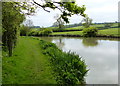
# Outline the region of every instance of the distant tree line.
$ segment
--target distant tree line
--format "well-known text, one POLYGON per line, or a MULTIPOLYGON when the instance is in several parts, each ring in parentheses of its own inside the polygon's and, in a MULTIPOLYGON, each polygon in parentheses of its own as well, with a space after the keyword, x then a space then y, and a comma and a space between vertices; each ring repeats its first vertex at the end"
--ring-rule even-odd
MULTIPOLYGON (((118 27, 120 27, 120 23, 116 21, 114 22, 109 22, 97 23, 92 23, 92 25, 93 25, 106 24, 106 26, 110 27, 111 26, 113 25, 111 24, 118 23, 118 27)), ((69 28, 73 27, 82 26, 83 24, 81 22, 79 23, 72 24, 64 25, 64 28, 69 28)), ((53 25, 49 27, 57 27, 57 26, 53 24, 53 25)))
MULTIPOLYGON (((64 25, 63 29, 64 28, 68 28, 73 27, 82 26, 82 23, 76 23, 74 24, 64 25)), ((49 26, 52 27, 58 27, 55 25, 51 25, 53 26, 49 26)))

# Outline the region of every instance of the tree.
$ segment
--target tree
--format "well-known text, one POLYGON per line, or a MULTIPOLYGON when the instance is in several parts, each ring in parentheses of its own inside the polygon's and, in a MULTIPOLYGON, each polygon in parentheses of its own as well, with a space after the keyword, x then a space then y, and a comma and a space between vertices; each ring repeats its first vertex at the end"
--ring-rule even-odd
POLYGON ((22 2, 2 2, 2 10, 3 8, 2 13, 2 24, 3 28, 2 32, 3 30, 2 38, 2 42, 5 50, 8 51, 9 56, 12 56, 12 52, 14 47, 15 47, 17 38, 17 33, 19 29, 20 24, 25 20, 25 15, 30 15, 30 13, 34 12, 34 8, 30 6, 26 6, 29 5, 25 2, 21 3, 22 2), (22 11, 24 10, 28 10, 26 13, 22 11))
POLYGON ((29 27, 24 25, 20 25, 20 36, 28 36, 28 34, 30 31, 29 27))
POLYGON ((82 7, 77 6, 77 5, 74 0, 70 0, 70 2, 66 2, 66 0, 63 0, 63 2, 48 2, 48 0, 44 0, 44 1, 43 5, 42 3, 38 3, 34 0, 33 1, 34 3, 45 10, 45 11, 50 12, 49 10, 46 10, 46 8, 50 8, 54 10, 57 9, 61 12, 61 16, 60 17, 67 23, 69 23, 68 17, 70 17, 75 14, 76 14, 80 15, 84 17, 87 15, 85 14, 84 13, 85 9, 86 9, 84 5, 80 6, 82 7))
POLYGON ((92 23, 92 19, 88 17, 84 17, 86 18, 82 18, 84 19, 80 22, 84 22, 83 25, 84 27, 88 28, 92 23))
POLYGON ((53 17, 57 20, 56 21, 54 24, 54 26, 60 27, 59 28, 59 29, 63 27, 65 22, 64 21, 58 14, 55 16, 53 17))
POLYGON ((98 29, 95 27, 90 27, 88 28, 84 28, 82 31, 84 37, 93 37, 97 36, 98 32, 98 29))
POLYGON ((23 36, 28 36, 29 31, 30 33, 31 28, 35 27, 34 26, 33 21, 29 19, 28 19, 24 21, 23 24, 22 26, 21 24, 20 31, 20 35, 23 36))
POLYGON ((18 29, 20 25, 24 20, 25 19, 25 15, 31 15, 31 13, 34 13, 36 8, 39 7, 40 7, 46 11, 49 12, 51 11, 47 10, 46 9, 46 8, 50 8, 54 10, 54 9, 58 9, 60 10, 62 14, 61 13, 61 18, 67 23, 69 23, 68 17, 70 17, 75 14, 78 14, 84 17, 87 16, 84 13, 85 9, 86 9, 84 5, 80 7, 76 5, 75 1, 69 2, 48 2, 48 0, 40 0, 43 2, 41 3, 37 3, 36 1, 32 0, 32 2, 2 2, 2 9, 3 7, 2 14, 2 19, 3 31, 2 38, 3 46, 7 48, 5 49, 8 50, 9 54, 9 56, 12 56, 12 51, 14 46, 15 46, 17 38, 17 35, 18 29), (25 10, 27 11, 22 11, 25 10))
POLYGON ((34 25, 32 20, 28 19, 24 21, 24 25, 30 28, 32 28, 34 25))

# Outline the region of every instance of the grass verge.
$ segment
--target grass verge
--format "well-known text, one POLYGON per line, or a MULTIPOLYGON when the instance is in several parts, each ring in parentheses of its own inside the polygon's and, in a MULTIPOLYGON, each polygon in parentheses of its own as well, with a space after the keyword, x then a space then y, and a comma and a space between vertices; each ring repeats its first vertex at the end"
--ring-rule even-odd
POLYGON ((13 56, 11 57, 7 57, 7 55, 4 51, 3 53, 2 64, 2 76, 3 80, 2 80, 3 82, 1 83, 6 84, 56 84, 56 82, 53 77, 52 74, 52 70, 50 66, 49 66, 50 64, 46 55, 43 55, 41 51, 43 50, 40 47, 40 41, 36 39, 34 39, 30 37, 20 37, 18 41, 18 43, 15 49, 14 50, 13 56))
POLYGON ((63 50, 58 49, 56 45, 52 43, 41 40, 38 39, 40 38, 24 37, 20 37, 17 45, 15 49, 12 57, 7 57, 7 55, 4 51, 3 54, 3 62, 2 66, 3 70, 2 72, 3 82, 1 83, 6 84, 50 84, 69 85, 73 85, 71 86, 78 84, 85 84, 85 80, 84 80, 86 73, 87 75, 88 69, 87 71, 87 66, 84 61, 79 56, 74 53, 68 52, 69 53, 61 51, 63 50))

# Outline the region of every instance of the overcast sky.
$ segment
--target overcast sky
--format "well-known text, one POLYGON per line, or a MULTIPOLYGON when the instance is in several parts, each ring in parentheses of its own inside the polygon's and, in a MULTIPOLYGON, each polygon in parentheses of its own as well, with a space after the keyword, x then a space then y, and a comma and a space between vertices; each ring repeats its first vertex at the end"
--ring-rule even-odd
MULTIPOLYGON (((86 10, 85 12, 89 17, 93 19, 93 23, 96 22, 111 22, 118 21, 118 4, 119 0, 76 0, 76 1, 79 6, 84 5, 86 6, 86 10)), ((61 13, 57 10, 50 10, 51 12, 49 13, 45 11, 42 9, 38 9, 36 14, 34 16, 30 16, 26 18, 29 19, 31 19, 33 22, 35 26, 39 26, 43 27, 41 26, 47 27, 52 25, 55 21, 54 17, 55 15, 61 13)), ((82 19, 83 17, 75 15, 71 17, 70 20, 70 24, 79 23, 82 19)))

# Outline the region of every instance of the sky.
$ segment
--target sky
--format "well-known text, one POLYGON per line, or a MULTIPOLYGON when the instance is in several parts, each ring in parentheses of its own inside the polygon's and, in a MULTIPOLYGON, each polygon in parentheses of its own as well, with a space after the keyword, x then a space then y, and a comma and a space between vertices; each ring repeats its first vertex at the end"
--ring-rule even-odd
MULTIPOLYGON (((119 21, 118 20, 118 4, 119 0, 76 0, 76 2, 78 5, 79 6, 85 5, 86 9, 85 13, 91 18, 93 19, 93 23, 111 22, 119 21)), ((33 22, 34 26, 47 27, 52 26, 55 21, 56 21, 54 17, 56 14, 60 14, 60 11, 56 10, 54 10, 48 9, 52 12, 49 13, 45 11, 41 8, 40 8, 38 9, 37 9, 35 14, 36 15, 27 17, 27 19, 31 19, 33 22)), ((83 17, 75 15, 74 15, 70 18, 69 19, 70 23, 68 24, 80 23, 83 18, 83 17)), ((37 0, 36 0, 36 1, 40 2, 37 0)))

